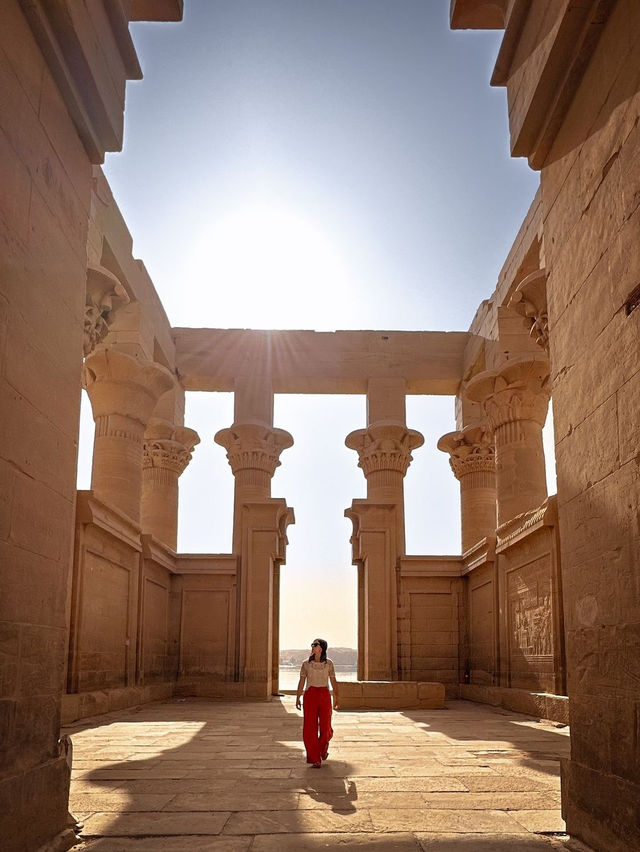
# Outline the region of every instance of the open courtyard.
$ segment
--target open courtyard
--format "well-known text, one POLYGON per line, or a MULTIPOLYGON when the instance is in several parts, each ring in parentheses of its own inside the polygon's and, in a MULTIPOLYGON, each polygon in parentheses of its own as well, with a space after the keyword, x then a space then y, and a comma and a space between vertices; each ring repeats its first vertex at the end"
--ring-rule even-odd
POLYGON ((427 850, 435 852, 493 852, 497 850, 547 850, 567 848, 560 808, 559 758, 569 755, 569 728, 496 708, 463 701, 449 701, 445 710, 334 712, 334 733, 329 758, 319 771, 306 764, 301 737, 301 714, 295 710, 293 695, 266 702, 212 702, 199 699, 173 699, 99 717, 67 728, 74 746, 71 810, 84 824, 82 850, 218 850, 226 852, 297 852, 338 847, 365 850, 427 850))

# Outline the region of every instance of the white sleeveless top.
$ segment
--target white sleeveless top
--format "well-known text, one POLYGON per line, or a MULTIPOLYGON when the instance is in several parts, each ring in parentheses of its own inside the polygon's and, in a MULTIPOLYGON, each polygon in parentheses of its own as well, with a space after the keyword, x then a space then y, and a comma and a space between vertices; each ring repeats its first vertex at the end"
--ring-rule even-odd
POLYGON ((306 683, 307 687, 327 687, 329 678, 331 676, 335 677, 335 671, 333 662, 328 658, 326 662, 306 661, 301 664, 300 677, 306 677, 306 683))

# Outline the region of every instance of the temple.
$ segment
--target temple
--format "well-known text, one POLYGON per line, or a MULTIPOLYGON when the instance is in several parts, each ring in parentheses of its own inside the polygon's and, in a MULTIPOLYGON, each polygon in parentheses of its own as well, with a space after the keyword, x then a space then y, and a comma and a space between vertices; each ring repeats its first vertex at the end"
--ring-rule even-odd
POLYGON ((367 421, 344 438, 366 481, 366 498, 335 508, 352 520, 352 558, 358 578, 358 682, 344 685, 345 707, 443 707, 447 696, 498 705, 571 725, 571 756, 562 767, 562 808, 568 832, 598 852, 640 849, 640 248, 640 5, 631 0, 451 0, 451 27, 505 30, 491 83, 507 90, 511 151, 540 173, 540 187, 496 282, 490 282, 470 328, 457 331, 261 331, 171 327, 100 167, 106 152, 121 148, 126 81, 142 76, 128 27, 130 20, 181 21, 183 0, 4 0, 0 13, 1 133, 0 416, 0 632, 0 846, 9 852, 70 843, 68 797, 72 750, 60 724, 170 696, 265 700, 278 691, 279 578, 295 509, 271 490, 272 476, 296 438, 272 417, 275 393, 359 394, 367 397, 367 421), (226 454, 235 483, 232 550, 226 554, 177 553, 178 482, 200 440, 215 441, 226 454), (462 552, 454 557, 406 553, 403 485, 415 450, 445 453, 460 485, 462 552), (406 419, 406 397, 418 393, 456 396, 456 426, 431 448, 406 419), (184 422, 185 391, 234 392, 234 420, 215 435, 200 436, 184 422), (91 489, 75 491, 81 388, 89 394, 95 425, 91 489), (541 434, 553 401, 558 494, 548 495, 541 434))

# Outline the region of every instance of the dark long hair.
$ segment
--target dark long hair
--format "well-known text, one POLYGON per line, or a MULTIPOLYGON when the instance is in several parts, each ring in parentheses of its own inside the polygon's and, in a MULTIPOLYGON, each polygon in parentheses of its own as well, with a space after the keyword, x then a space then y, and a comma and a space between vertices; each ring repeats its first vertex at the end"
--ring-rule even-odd
MULTIPOLYGON (((318 638, 313 641, 318 642, 322 649, 320 660, 320 662, 326 662, 327 658, 327 651, 328 645, 327 641, 323 639, 318 638)), ((309 662, 314 661, 315 658, 313 652, 309 658, 309 662)))

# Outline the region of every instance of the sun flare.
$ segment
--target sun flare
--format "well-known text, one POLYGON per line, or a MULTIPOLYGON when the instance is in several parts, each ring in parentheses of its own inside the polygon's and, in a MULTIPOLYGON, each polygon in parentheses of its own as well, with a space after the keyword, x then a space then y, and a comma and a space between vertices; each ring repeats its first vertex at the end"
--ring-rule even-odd
POLYGON ((203 325, 219 327, 288 328, 311 328, 319 330, 334 330, 339 312, 349 300, 350 284, 343 253, 330 234, 304 215, 277 205, 258 203, 233 210, 203 229, 187 262, 188 285, 197 283, 205 298, 202 307, 203 325))

